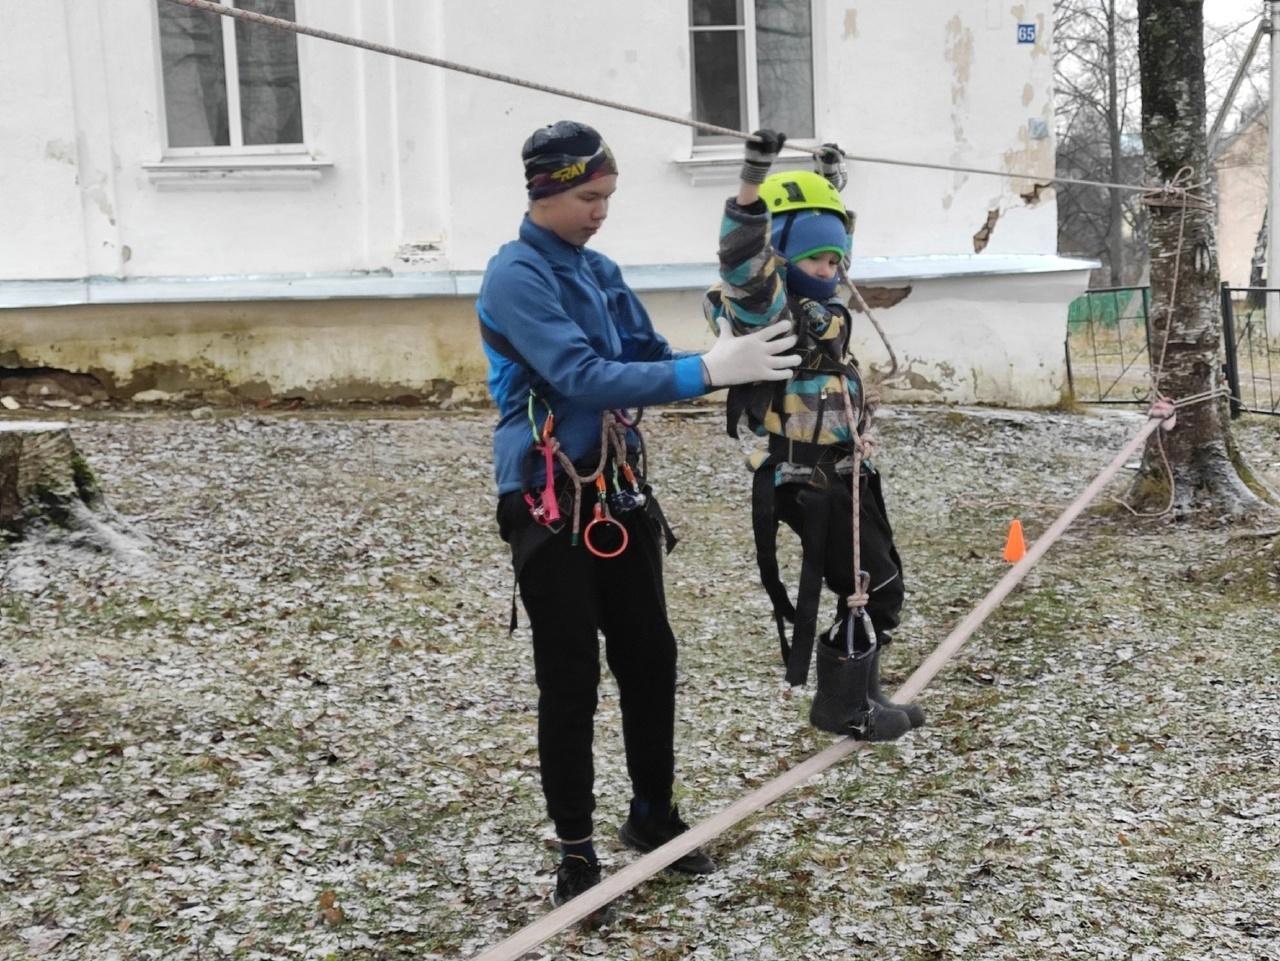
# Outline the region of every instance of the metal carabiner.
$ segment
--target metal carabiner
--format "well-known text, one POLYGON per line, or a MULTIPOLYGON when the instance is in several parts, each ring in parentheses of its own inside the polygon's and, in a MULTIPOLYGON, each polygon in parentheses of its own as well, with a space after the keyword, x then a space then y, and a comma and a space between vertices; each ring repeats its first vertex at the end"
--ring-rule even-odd
MULTIPOLYGON (((867 650, 862 656, 866 656, 875 650, 878 644, 878 638, 871 619, 865 605, 859 606, 850 605, 850 615, 846 620, 846 655, 850 658, 855 657, 854 633, 854 619, 858 618, 861 622, 867 637, 868 645, 867 650)), ((857 593, 865 595, 869 594, 870 580, 870 574, 866 571, 859 571, 858 578, 857 593)))
POLYGON ((534 391, 530 388, 527 404, 527 413, 532 435, 532 442, 534 446, 545 445, 549 439, 554 429, 554 412, 549 403, 542 399, 537 397, 534 391), (541 400, 546 416, 540 431, 538 427, 535 414, 535 400, 541 400))

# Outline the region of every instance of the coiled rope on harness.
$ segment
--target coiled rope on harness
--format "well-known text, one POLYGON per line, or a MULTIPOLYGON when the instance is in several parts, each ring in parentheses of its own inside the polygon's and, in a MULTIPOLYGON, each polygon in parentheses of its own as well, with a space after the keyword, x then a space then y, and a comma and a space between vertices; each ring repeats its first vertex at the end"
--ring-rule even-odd
POLYGON ((627 434, 632 431, 639 440, 643 476, 647 470, 645 447, 638 427, 642 412, 632 420, 620 411, 605 411, 601 418, 600 455, 595 468, 583 475, 554 436, 554 414, 546 402, 547 415, 542 428, 538 429, 533 415, 535 395, 531 389, 529 399, 529 416, 534 439, 532 450, 543 455, 545 473, 543 494, 539 501, 526 491, 525 499, 536 522, 549 526, 559 520, 556 502, 553 462, 558 463, 572 490, 571 544, 577 545, 580 539, 591 553, 602 558, 616 557, 627 547, 629 536, 625 527, 612 516, 608 503, 606 471, 612 454, 615 474, 614 480, 615 492, 624 490, 621 479, 626 479, 635 507, 644 504, 644 497, 628 460, 627 434), (592 539, 592 530, 601 525, 615 527, 620 538, 621 544, 612 551, 597 548, 592 539), (584 534, 581 529, 583 487, 592 484, 596 485, 598 499, 592 520, 584 534))

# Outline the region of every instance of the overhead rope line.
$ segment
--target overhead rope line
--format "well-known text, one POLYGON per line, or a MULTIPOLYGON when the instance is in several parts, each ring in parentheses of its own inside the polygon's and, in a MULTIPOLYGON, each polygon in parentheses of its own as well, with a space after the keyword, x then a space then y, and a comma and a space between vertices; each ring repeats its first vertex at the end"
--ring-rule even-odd
MULTIPOLYGON (((388 45, 366 40, 207 0, 168 0, 173 3, 219 15, 312 37, 495 81, 693 128, 701 132, 743 140, 753 139, 751 133, 615 101, 467 65, 388 45)), ((1048 184, 1066 184, 1141 192, 1149 190, 1149 186, 1074 178, 1062 176, 852 154, 846 154, 846 159, 858 162, 983 175, 1048 184)), ((789 144, 789 148, 816 156, 823 148, 789 144)))
MULTIPOLYGON (((515 961, 575 923, 597 911, 684 856, 852 754, 868 749, 869 742, 845 738, 807 759, 642 857, 473 958, 473 961, 515 961)), ((1167 417, 1151 416, 1140 430, 1031 546, 1024 558, 1014 565, 964 620, 960 622, 890 698, 898 702, 913 701, 1081 513, 1167 417)))
MULTIPOLYGON (((208 0, 168 0, 186 7, 373 52, 617 110, 689 127, 706 133, 751 141, 751 133, 619 102, 459 63, 400 48, 326 30, 208 0)), ((980 175, 1033 182, 1032 194, 1041 186, 1065 184, 1147 193, 1152 189, 1148 186, 960 165, 898 159, 846 153, 845 159, 857 162, 980 175)), ((889 354, 889 370, 876 378, 880 384, 891 380, 900 372, 897 357, 882 326, 867 305, 859 290, 842 269, 842 278, 879 335, 889 354)), ((823 148, 792 144, 791 149, 817 156, 823 148)), ((1184 190, 1167 183, 1162 189, 1166 192, 1184 190)))

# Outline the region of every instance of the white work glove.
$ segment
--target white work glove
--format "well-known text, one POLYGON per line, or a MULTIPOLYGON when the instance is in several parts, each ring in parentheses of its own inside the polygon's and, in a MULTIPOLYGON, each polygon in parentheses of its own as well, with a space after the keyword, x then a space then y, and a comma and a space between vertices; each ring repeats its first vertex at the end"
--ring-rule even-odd
POLYGON ((799 355, 783 353, 796 345, 797 337, 790 333, 790 321, 780 321, 754 332, 735 337, 728 319, 721 317, 718 321, 719 335, 715 345, 701 357, 706 376, 707 386, 718 388, 760 381, 785 381, 800 362, 799 355))

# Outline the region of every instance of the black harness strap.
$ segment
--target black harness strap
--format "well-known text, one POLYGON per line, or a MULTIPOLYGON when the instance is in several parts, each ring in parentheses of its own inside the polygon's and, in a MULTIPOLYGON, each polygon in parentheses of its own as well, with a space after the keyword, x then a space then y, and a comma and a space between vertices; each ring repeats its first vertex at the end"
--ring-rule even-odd
POLYGON ((756 557, 762 584, 771 600, 778 633, 782 658, 784 665, 790 660, 791 648, 787 634, 787 623, 795 621, 796 611, 781 580, 777 560, 777 534, 778 520, 775 508, 774 463, 770 458, 754 473, 752 489, 752 518, 756 549, 756 557))
POLYGON ((826 491, 806 486, 797 491, 797 502, 803 519, 801 536, 802 562, 791 654, 788 660, 786 675, 788 682, 794 686, 803 685, 807 679, 815 637, 824 571, 830 504, 826 491))

